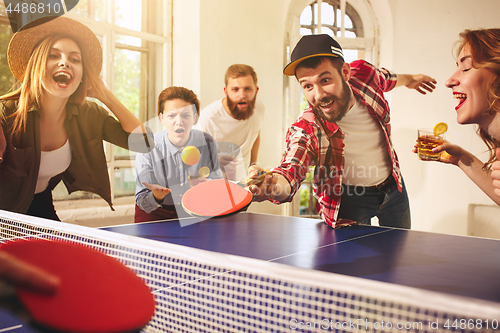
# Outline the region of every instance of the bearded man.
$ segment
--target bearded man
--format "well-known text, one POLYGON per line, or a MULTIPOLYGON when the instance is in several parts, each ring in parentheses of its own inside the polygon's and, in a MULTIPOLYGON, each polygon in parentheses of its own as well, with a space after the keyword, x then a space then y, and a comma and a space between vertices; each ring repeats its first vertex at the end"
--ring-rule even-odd
MULTIPOLYGON (((285 75, 296 77, 310 105, 289 129, 286 138, 286 150, 280 163, 260 186, 250 186, 255 201, 271 200, 275 203, 290 201, 298 191, 310 167, 314 166, 313 191, 317 201, 316 210, 329 226, 338 227, 355 223, 370 224, 372 217, 377 216, 381 226, 411 228, 409 203, 397 156, 392 144, 389 106, 383 94, 398 86, 406 86, 423 94, 434 91, 436 81, 425 75, 396 74, 386 69, 380 69, 363 60, 345 63, 341 45, 330 36, 324 34, 303 36, 291 53, 291 61, 284 69, 285 75)), ((249 169, 249 176, 253 177, 261 168, 254 166, 249 169)))
POLYGON ((243 179, 249 166, 256 164, 260 142, 260 131, 263 123, 265 110, 264 104, 257 99, 257 94, 259 89, 257 85, 257 74, 251 66, 240 64, 235 64, 226 69, 224 91, 225 97, 210 104, 202 110, 196 128, 210 134, 218 144, 220 165, 231 180, 238 180, 243 179))

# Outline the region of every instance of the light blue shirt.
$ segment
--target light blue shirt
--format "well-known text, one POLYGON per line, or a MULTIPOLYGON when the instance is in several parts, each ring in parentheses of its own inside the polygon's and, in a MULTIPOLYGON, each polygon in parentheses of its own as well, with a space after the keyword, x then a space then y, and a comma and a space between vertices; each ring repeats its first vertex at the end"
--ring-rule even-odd
POLYGON ((210 170, 209 179, 222 178, 217 152, 217 147, 212 137, 207 133, 194 129, 192 129, 188 140, 184 146, 194 146, 198 148, 201 154, 200 159, 195 165, 188 165, 182 162, 181 157, 182 148, 177 147, 169 141, 167 131, 163 131, 155 134, 155 146, 153 150, 145 154, 137 153, 135 166, 137 175, 135 200, 138 206, 147 213, 150 213, 163 205, 180 205, 182 196, 190 187, 188 176, 198 177, 200 168, 207 166, 210 170), (160 204, 155 199, 152 192, 143 185, 143 182, 160 185, 170 189, 171 193, 165 197, 160 204))

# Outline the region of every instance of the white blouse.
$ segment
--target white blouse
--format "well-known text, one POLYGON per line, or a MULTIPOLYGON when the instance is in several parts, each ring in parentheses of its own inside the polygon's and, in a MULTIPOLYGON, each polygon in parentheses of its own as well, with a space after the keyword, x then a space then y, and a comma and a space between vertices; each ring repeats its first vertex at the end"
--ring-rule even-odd
POLYGON ((46 189, 51 178, 65 171, 69 166, 71 162, 71 147, 68 139, 65 144, 61 147, 57 149, 50 151, 42 151, 40 165, 36 187, 35 194, 42 192, 46 189))

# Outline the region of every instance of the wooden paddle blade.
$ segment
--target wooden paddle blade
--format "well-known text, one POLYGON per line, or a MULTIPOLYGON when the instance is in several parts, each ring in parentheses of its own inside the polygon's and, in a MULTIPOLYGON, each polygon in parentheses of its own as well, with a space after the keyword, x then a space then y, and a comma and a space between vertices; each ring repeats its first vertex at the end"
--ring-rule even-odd
POLYGON ((142 328, 149 322, 155 311, 155 300, 148 286, 130 269, 117 260, 101 252, 85 246, 68 242, 41 240, 23 240, 5 243, 0 246, 0 250, 5 251, 22 260, 36 266, 58 277, 61 282, 57 292, 52 295, 39 294, 25 289, 16 288, 19 297, 36 324, 42 327, 54 330, 68 332, 126 332, 142 328))
POLYGON ((240 211, 248 207, 254 197, 251 192, 230 181, 222 179, 215 179, 200 184, 188 190, 182 197, 182 205, 185 211, 194 216, 208 218, 226 216, 240 211))

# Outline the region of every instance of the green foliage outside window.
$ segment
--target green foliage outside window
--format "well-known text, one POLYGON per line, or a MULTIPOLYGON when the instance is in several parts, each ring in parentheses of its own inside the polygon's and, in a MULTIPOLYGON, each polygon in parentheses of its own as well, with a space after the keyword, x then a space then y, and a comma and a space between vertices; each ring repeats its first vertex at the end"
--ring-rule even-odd
MULTIPOLYGON (((115 56, 115 71, 114 75, 115 79, 114 86, 114 91, 115 95, 135 116, 139 118, 140 98, 140 93, 141 75, 140 71, 141 59, 141 53, 139 52, 120 49, 117 49, 115 56)), ((114 150, 115 157, 128 157, 131 152, 115 145, 114 150)))
POLYGON ((312 186, 314 167, 310 167, 309 171, 304 182, 302 184, 299 190, 300 201, 299 205, 300 209, 300 215, 312 216, 317 214, 315 207, 316 203, 316 199, 313 197, 312 190, 312 186))
POLYGON ((139 117, 140 93, 140 82, 141 76, 140 72, 141 56, 140 52, 117 49, 115 56, 114 69, 115 73, 114 92, 116 97, 137 117, 139 117))

